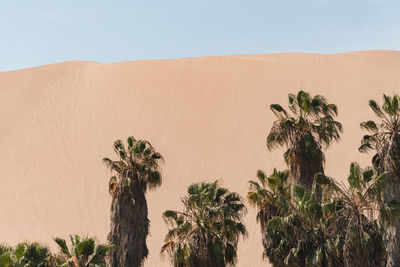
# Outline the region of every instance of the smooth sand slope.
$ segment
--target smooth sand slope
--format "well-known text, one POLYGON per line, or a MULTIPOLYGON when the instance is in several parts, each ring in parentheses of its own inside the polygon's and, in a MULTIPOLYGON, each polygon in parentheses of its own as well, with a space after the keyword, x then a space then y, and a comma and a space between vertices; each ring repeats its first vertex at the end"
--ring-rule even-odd
MULTIPOLYGON (((249 55, 101 64, 90 62, 69 62, 10 72, 0 73, 0 180, 0 233, 1 241, 11 244, 24 240, 38 240, 53 245, 52 237, 66 237, 71 233, 95 235, 104 242, 109 229, 110 198, 107 187, 109 172, 102 163, 101 158, 114 155, 112 145, 114 140, 132 135, 149 140, 165 157, 163 186, 148 195, 151 234, 148 239, 150 254, 145 266, 170 266, 168 259, 158 256, 166 230, 161 214, 166 209, 181 209, 180 200, 189 184, 199 181, 221 179, 223 185, 246 196, 248 179, 254 179, 257 168, 270 172, 275 167, 283 168, 282 151, 268 152, 264 141, 275 117, 269 109, 271 103, 287 104, 287 94, 302 89, 325 96, 339 107, 339 119, 345 127, 341 142, 333 145, 326 155, 326 174, 336 177, 346 177, 350 162, 358 161, 364 165, 369 163, 369 156, 360 154, 357 150, 363 133, 359 128, 359 122, 374 117, 367 104, 370 98, 381 99, 381 93, 400 93, 400 52, 386 51, 372 51, 330 55, 300 54, 249 55)), ((263 266, 259 226, 255 221, 256 212, 250 207, 246 221, 249 237, 239 245, 238 266, 263 266)))

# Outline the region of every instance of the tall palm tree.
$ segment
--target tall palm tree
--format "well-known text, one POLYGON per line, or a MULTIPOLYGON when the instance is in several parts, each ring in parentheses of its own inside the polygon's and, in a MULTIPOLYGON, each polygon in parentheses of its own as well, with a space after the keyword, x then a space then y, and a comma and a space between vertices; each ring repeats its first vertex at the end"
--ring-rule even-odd
POLYGON ((264 248, 264 257, 270 257, 270 249, 271 245, 269 240, 266 235, 266 227, 269 220, 276 216, 285 216, 289 210, 290 200, 290 187, 287 182, 289 171, 278 171, 274 169, 272 174, 268 176, 262 171, 258 169, 257 175, 258 181, 249 180, 249 188, 250 190, 247 194, 247 198, 251 206, 256 206, 258 210, 257 217, 257 221, 260 222, 263 246, 264 248))
POLYGON ((286 162, 290 167, 291 185, 300 184, 310 191, 312 186, 315 173, 323 172, 324 156, 322 150, 322 146, 328 147, 332 141, 338 140, 342 131, 342 125, 334 119, 337 114, 337 107, 333 104, 329 104, 323 96, 319 95, 312 96, 308 93, 300 90, 296 95, 290 93, 288 97, 289 103, 288 105, 290 112, 286 111, 283 107, 278 104, 272 104, 270 108, 277 118, 267 137, 267 148, 270 150, 284 146, 287 150, 284 154, 284 158, 286 162))
POLYGON ((211 267, 222 267, 228 265, 234 265, 237 257, 236 253, 238 241, 240 236, 246 236, 246 230, 244 225, 242 219, 246 212, 245 206, 242 202, 241 197, 236 193, 230 192, 225 188, 219 186, 218 181, 211 183, 200 183, 189 186, 187 195, 182 200, 184 207, 184 212, 168 210, 163 213, 164 220, 168 224, 170 228, 165 238, 165 242, 161 250, 161 254, 168 253, 174 266, 179 267, 192 267, 196 266, 211 267))
POLYGON ((118 157, 117 161, 106 158, 102 159, 106 165, 111 171, 117 174, 111 177, 109 183, 109 191, 112 197, 111 212, 111 230, 108 237, 108 241, 115 246, 111 251, 109 259, 109 266, 113 267, 126 266, 134 267, 141 266, 148 254, 148 249, 146 244, 146 240, 149 230, 148 209, 145 195, 147 188, 151 189, 160 186, 162 182, 162 177, 160 167, 160 161, 164 161, 162 155, 156 151, 148 141, 142 140, 137 140, 133 137, 129 137, 127 140, 128 145, 127 150, 122 141, 117 139, 114 144, 114 150, 118 157))
MULTIPOLYGON (((397 94, 392 97, 383 95, 383 103, 381 108, 374 100, 369 100, 369 106, 378 118, 379 121, 377 122, 371 120, 361 123, 361 127, 371 133, 363 137, 360 148, 360 152, 366 152, 370 150, 374 150, 375 154, 372 160, 374 167, 380 172, 389 172, 390 182, 385 188, 384 193, 385 202, 400 202, 400 109, 399 104, 400 98, 397 94)), ((398 221, 387 226, 385 238, 385 241, 388 252, 388 266, 400 266, 400 222, 398 221)))
POLYGON ((70 235, 71 243, 71 248, 68 248, 67 244, 65 239, 57 238, 54 239, 58 245, 60 249, 60 253, 56 258, 57 262, 60 267, 105 267, 106 265, 105 258, 107 253, 112 246, 113 245, 103 244, 96 245, 96 242, 94 238, 84 237, 86 238, 81 238, 77 235, 70 235))

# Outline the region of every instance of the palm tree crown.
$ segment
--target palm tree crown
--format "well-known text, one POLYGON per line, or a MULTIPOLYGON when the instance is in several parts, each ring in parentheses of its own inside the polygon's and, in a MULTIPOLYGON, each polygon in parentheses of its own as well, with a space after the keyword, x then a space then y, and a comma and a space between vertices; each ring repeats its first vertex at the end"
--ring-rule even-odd
POLYGON ((51 253, 47 246, 43 246, 36 242, 32 243, 24 242, 18 244, 12 252, 11 257, 11 262, 10 266, 17 266, 15 267, 24 266, 29 266, 46 267, 53 266, 51 263, 51 253))
MULTIPOLYGON (((286 162, 290 167, 290 182, 293 190, 295 184, 299 184, 310 191, 313 183, 314 175, 320 172, 324 172, 323 166, 324 162, 324 155, 322 151, 322 146, 328 147, 332 141, 338 140, 342 131, 342 125, 334 119, 337 114, 337 107, 333 104, 329 104, 323 96, 319 95, 312 97, 310 94, 300 90, 297 95, 289 94, 289 108, 290 112, 286 111, 283 107, 278 104, 272 104, 270 107, 277 118, 267 137, 267 148, 270 150, 285 146, 287 150, 284 154, 284 158, 286 162)), ((319 189, 316 196, 320 197, 319 189)))
POLYGON ((289 186, 287 180, 289 175, 289 171, 279 171, 274 169, 272 174, 268 177, 262 170, 258 170, 257 174, 258 182, 253 180, 249 181, 249 186, 250 190, 247 195, 247 198, 251 206, 257 206, 259 213, 257 217, 258 221, 260 218, 260 212, 269 210, 274 214, 271 216, 275 216, 280 213, 283 214, 288 210, 288 200, 290 200, 290 193, 289 186), (282 210, 280 211, 272 212, 274 208, 282 210))
POLYGON ((133 183, 132 179, 137 179, 139 183, 143 188, 144 192, 148 188, 146 187, 153 188, 160 186, 162 182, 162 178, 159 165, 159 161, 163 161, 162 155, 154 150, 153 146, 147 140, 137 140, 132 136, 127 139, 128 147, 127 151, 121 140, 115 141, 113 147, 115 152, 118 156, 119 160, 114 161, 108 158, 104 158, 103 161, 111 170, 116 172, 118 176, 111 176, 109 183, 109 188, 110 194, 114 194, 118 184, 122 184, 123 188, 128 187, 133 183))
POLYGON ((8 267, 11 265, 12 261, 13 252, 13 248, 9 246, 2 244, 0 244, 0 267, 8 267))
POLYGON ((95 239, 86 237, 81 239, 78 235, 70 235, 71 242, 71 248, 68 248, 67 244, 65 239, 57 238, 54 239, 58 245, 60 249, 60 254, 56 258, 56 259, 60 267, 106 267, 105 258, 108 251, 112 246, 105 244, 96 245, 95 239))
POLYGON ((241 218, 246 214, 246 209, 240 197, 237 193, 230 192, 225 188, 219 187, 218 181, 211 183, 192 184, 188 189, 188 195, 182 199, 184 206, 184 212, 168 210, 163 213, 164 219, 170 228, 165 238, 165 243, 161 250, 161 253, 168 252, 175 266, 203 266, 207 267, 216 266, 225 266, 229 264, 234 265, 236 261, 236 253, 239 236, 246 236, 246 230, 241 218))
POLYGON ((381 108, 374 100, 369 100, 369 105, 380 121, 376 122, 372 120, 360 123, 361 128, 365 129, 370 132, 370 135, 365 135, 362 140, 359 150, 361 152, 366 152, 373 149, 377 152, 373 158, 373 164, 381 171, 387 170, 388 166, 385 167, 385 159, 390 162, 390 168, 393 169, 397 177, 400 177, 400 109, 399 104, 400 98, 397 94, 392 97, 384 95, 383 96, 384 101, 381 108))
POLYGON ((288 98, 289 102, 288 106, 291 113, 287 112, 280 104, 272 104, 270 108, 277 118, 267 138, 267 146, 269 150, 284 146, 288 147, 284 155, 285 161, 289 164, 294 160, 292 153, 299 149, 299 146, 304 142, 306 151, 306 155, 311 160, 323 160, 323 155, 320 151, 320 145, 329 146, 332 140, 338 140, 342 131, 342 125, 333 118, 337 115, 337 107, 333 104, 329 104, 323 96, 317 94, 313 97, 308 93, 300 90, 297 95, 293 94, 289 94, 288 98))

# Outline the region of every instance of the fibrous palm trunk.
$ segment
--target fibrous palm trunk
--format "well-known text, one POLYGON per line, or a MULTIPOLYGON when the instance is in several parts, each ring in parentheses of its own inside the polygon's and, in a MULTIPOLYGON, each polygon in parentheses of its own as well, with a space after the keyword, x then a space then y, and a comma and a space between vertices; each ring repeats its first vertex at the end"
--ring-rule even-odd
POLYGON ((120 181, 113 196, 111 208, 111 230, 108 236, 108 241, 115 246, 112 250, 108 262, 108 266, 113 267, 140 267, 148 254, 148 250, 146 244, 146 240, 148 233, 149 225, 147 204, 145 196, 144 187, 138 179, 133 179, 132 180, 132 184, 128 186, 124 186, 123 181, 120 181))
MULTIPOLYGON (((385 244, 387 252, 387 267, 400 267, 400 226, 398 221, 397 223, 387 226, 384 237, 385 244)), ((385 193, 385 198, 389 200, 390 198, 394 199, 398 199, 400 192, 398 188, 386 188, 385 193)))
POLYGON ((174 265, 181 267, 195 267, 199 266, 206 267, 224 267, 226 266, 224 261, 223 254, 216 255, 214 251, 213 243, 211 234, 203 232, 195 235, 191 238, 190 245, 191 249, 193 250, 195 255, 188 264, 180 265, 174 265))
MULTIPOLYGON (((394 136, 396 137, 391 139, 388 145, 388 151, 384 158, 383 165, 383 171, 389 172, 390 177, 390 181, 384 190, 384 196, 385 202, 389 202, 393 200, 400 202, 400 177, 399 172, 400 166, 399 161, 400 151, 400 147, 399 136, 394 136)), ((387 267, 400 267, 400 220, 398 220, 393 224, 388 226, 385 233, 384 237, 387 254, 387 267)))
MULTIPOLYGON (((292 191, 296 183, 304 187, 310 192, 311 192, 315 174, 320 173, 324 173, 323 162, 323 156, 322 152, 316 144, 314 150, 310 152, 306 145, 303 138, 297 145, 295 149, 293 149, 290 162, 290 180, 292 191)), ((317 189, 317 197, 319 198, 321 193, 317 189)))

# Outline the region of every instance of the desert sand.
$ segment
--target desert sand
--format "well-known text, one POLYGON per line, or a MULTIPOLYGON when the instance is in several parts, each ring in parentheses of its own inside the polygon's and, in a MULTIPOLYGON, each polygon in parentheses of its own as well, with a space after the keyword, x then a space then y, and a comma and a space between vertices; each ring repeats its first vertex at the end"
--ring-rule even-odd
MULTIPOLYGON (((326 174, 342 180, 346 179, 350 162, 357 161, 363 166, 369 164, 371 155, 363 155, 357 151, 363 132, 358 126, 361 121, 375 117, 366 102, 373 97, 381 102, 381 94, 400 93, 400 51, 367 51, 332 55, 298 54, 245 55, 104 64, 82 61, 66 62, 16 71, 0 73, 0 177, 1 181, 0 228, 1 241, 12 245, 23 240, 38 241, 49 244, 54 249, 53 236, 66 237, 71 233, 94 235, 103 243, 109 230, 109 212, 111 200, 107 186, 110 173, 102 163, 103 156, 115 157, 111 144, 117 139, 125 139, 130 135, 149 140, 165 157, 163 186, 147 195, 151 225, 148 243, 150 254, 144 266, 170 266, 169 259, 160 257, 159 252, 167 229, 161 216, 165 209, 182 209, 180 199, 190 183, 220 179, 222 185, 245 196, 248 180, 255 178, 257 168, 271 172, 274 167, 285 168, 281 151, 269 152, 266 148, 265 139, 274 119, 268 105, 274 103, 287 104, 287 94, 302 89, 325 96, 340 109, 338 120, 343 123, 344 131, 340 143, 334 143, 326 153, 326 174)), ((249 207, 245 221, 249 234, 247 239, 240 241, 237 266, 264 266, 259 225, 256 221, 256 211, 249 207)))

